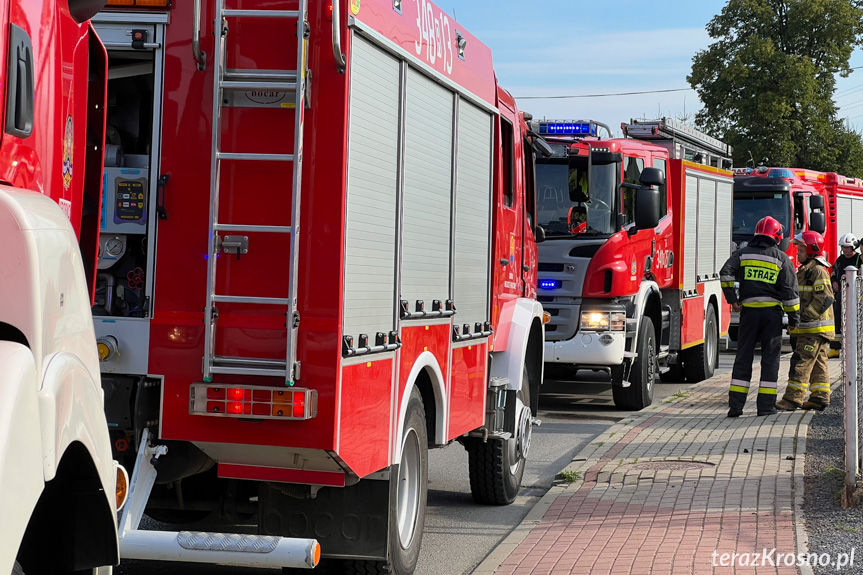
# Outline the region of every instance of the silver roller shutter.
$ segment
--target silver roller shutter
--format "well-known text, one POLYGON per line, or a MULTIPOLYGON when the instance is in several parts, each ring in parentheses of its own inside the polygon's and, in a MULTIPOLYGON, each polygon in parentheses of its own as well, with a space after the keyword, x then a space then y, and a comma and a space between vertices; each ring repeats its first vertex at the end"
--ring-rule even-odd
POLYGON ((717 188, 716 211, 716 230, 715 271, 717 274, 731 254, 731 250, 733 219, 733 184, 730 182, 717 182, 717 188))
POLYGON ((395 298, 397 201, 398 183, 400 82, 398 61, 358 35, 354 35, 352 47, 349 142, 347 182, 344 333, 356 337, 360 333, 367 333, 373 343, 373 333, 394 330, 395 298))
POLYGON ((453 154, 453 93, 411 68, 408 74, 406 103, 403 213, 401 299, 407 300, 413 312, 416 300, 423 300, 427 310, 431 311, 433 299, 444 301, 449 298, 450 275, 451 201, 453 154))
POLYGON ((457 308, 456 324, 461 325, 467 323, 473 328, 475 323, 488 321, 490 225, 491 183, 491 115, 462 100, 459 103, 457 135, 458 140, 456 202, 454 229, 454 291, 453 298, 457 308))
POLYGON ((697 227, 698 209, 697 205, 698 191, 698 178, 692 175, 686 175, 684 229, 684 252, 683 289, 688 291, 696 289, 697 227))
POLYGON ((698 238, 698 248, 697 275, 703 280, 716 272, 715 259, 715 251, 716 183, 713 179, 701 178, 699 182, 698 203, 698 222, 697 226, 698 238))

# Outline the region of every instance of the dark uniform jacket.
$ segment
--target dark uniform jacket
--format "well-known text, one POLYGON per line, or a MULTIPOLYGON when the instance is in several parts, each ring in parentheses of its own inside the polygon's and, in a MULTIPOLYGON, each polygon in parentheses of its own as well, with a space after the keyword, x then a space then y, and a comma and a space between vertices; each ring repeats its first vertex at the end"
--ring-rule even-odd
POLYGON ((797 281, 793 266, 786 254, 779 249, 772 239, 758 235, 747 246, 737 250, 720 270, 720 281, 726 300, 732 304, 739 302, 745 307, 761 308, 779 306, 788 314, 789 325, 797 325, 799 318, 800 302, 797 281), (737 292, 734 287, 736 281, 739 285, 737 292))
POLYGON ((829 272, 827 270, 825 262, 815 258, 810 258, 805 264, 801 265, 797 273, 797 280, 799 284, 801 316, 799 326, 790 333, 795 336, 805 335, 822 336, 831 341, 835 334, 833 307, 834 296, 829 272))
POLYGON ((846 267, 852 266, 860 269, 861 265, 863 265, 863 256, 856 252, 852 258, 847 258, 843 255, 840 255, 836 260, 833 267, 831 276, 833 281, 841 284, 841 278, 844 276, 846 267))

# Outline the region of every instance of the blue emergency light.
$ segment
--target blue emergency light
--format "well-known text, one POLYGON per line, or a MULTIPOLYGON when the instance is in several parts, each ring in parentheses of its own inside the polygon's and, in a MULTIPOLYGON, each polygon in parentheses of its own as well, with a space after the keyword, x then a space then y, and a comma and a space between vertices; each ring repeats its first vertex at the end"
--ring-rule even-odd
POLYGON ((541 121, 539 124, 539 135, 546 135, 588 136, 597 136, 597 126, 595 122, 589 121, 541 121))
POLYGON ((540 289, 552 290, 561 288, 562 284, 561 280, 539 280, 538 284, 540 289))
POLYGON ((795 175, 792 171, 786 168, 774 168, 769 170, 768 177, 772 177, 790 179, 794 179, 795 175))

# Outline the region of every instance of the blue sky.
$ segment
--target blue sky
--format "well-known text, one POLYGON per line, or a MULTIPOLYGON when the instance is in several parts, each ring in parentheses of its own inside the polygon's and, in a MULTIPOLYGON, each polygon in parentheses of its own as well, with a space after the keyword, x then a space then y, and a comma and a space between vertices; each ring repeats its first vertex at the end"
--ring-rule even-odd
MULTIPOLYGON (((499 81, 516 97, 534 96, 601 94, 641 91, 686 89, 682 91, 639 95, 564 99, 518 99, 519 107, 538 118, 573 119, 596 119, 618 130, 621 122, 638 117, 689 117, 701 107, 696 93, 688 88, 686 80, 695 53, 711 44, 704 26, 726 4, 725 0, 663 0, 656 2, 631 0, 436 0, 437 4, 491 48, 499 81)), ((852 125, 863 127, 863 68, 838 81, 835 99, 840 106, 840 117, 849 119, 852 125)), ((851 66, 863 66, 863 52, 857 50, 852 57, 851 66)))

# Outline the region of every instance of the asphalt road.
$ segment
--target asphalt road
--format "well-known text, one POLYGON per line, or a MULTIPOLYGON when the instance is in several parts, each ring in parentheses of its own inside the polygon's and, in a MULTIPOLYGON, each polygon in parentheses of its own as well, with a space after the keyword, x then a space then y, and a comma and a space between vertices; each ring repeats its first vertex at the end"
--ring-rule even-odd
MULTIPOLYGON (((503 507, 479 506, 471 500, 468 472, 467 453, 458 443, 430 452, 428 504, 422 548, 416 575, 451 575, 471 572, 507 534, 518 524, 554 482, 557 473, 567 465, 573 455, 615 422, 631 413, 614 408, 608 375, 580 370, 573 380, 571 374, 554 373, 547 377, 541 393, 539 417, 543 424, 534 430, 532 445, 521 491, 512 505, 503 507)), ((114 571, 122 575, 274 575, 280 571, 177 563, 149 563, 128 561, 114 571)), ((654 402, 661 401, 679 391, 689 388, 692 384, 664 384, 657 380, 654 402)), ((734 357, 732 352, 721 352, 718 373, 730 370, 734 357)))

